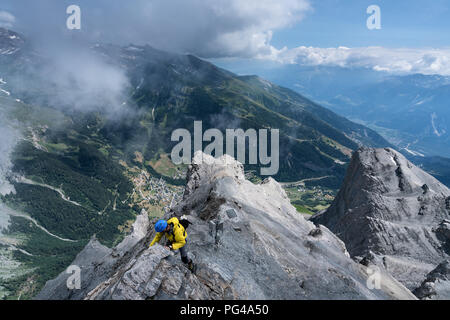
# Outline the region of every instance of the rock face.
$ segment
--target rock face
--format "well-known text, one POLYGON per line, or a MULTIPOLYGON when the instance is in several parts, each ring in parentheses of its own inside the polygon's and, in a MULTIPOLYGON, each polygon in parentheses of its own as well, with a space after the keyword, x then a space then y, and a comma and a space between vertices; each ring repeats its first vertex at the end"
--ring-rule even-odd
POLYGON ((384 268, 398 280, 411 290, 417 288, 434 268, 449 257, 449 240, 450 190, 434 178, 412 164, 401 154, 389 148, 387 149, 361 149, 355 153, 348 169, 346 178, 342 187, 332 206, 326 212, 315 215, 310 221, 325 225, 343 241, 352 257, 376 264, 384 268))
POLYGON ((414 294, 421 299, 428 300, 448 300, 450 296, 450 262, 447 260, 438 265, 433 271, 431 271, 418 289, 414 290, 414 294))
POLYGON ((22 38, 22 36, 17 33, 0 27, 0 55, 10 55, 14 54, 22 48, 25 42, 22 38))
POLYGON ((68 290, 66 284, 68 275, 64 273, 48 282, 36 299, 258 299, 415 299, 411 292, 385 272, 379 273, 380 287, 371 290, 368 281, 371 272, 364 266, 355 262, 350 258, 343 242, 326 228, 307 221, 292 207, 283 189, 277 182, 269 178, 258 186, 245 179, 242 165, 226 155, 218 160, 198 152, 195 156, 188 172, 187 184, 183 201, 164 217, 184 215, 192 224, 188 228, 188 252, 198 267, 195 274, 191 273, 181 261, 178 253, 174 254, 158 244, 148 249, 148 245, 154 234, 152 222, 147 226, 145 213, 136 222, 134 228, 135 232, 124 240, 126 245, 122 244, 111 250, 100 245, 93 239, 72 263, 81 267, 81 290, 68 290))

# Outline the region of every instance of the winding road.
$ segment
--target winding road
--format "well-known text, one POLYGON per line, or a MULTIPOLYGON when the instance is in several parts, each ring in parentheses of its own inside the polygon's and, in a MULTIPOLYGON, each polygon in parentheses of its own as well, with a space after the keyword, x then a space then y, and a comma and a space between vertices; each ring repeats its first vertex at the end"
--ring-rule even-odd
POLYGON ((303 184, 304 182, 311 181, 317 181, 322 180, 326 178, 333 177, 331 176, 322 176, 324 177, 310 178, 305 179, 295 182, 284 182, 286 183, 281 182, 280 184, 284 187, 294 187, 303 184))
POLYGON ((19 177, 17 180, 17 182, 25 184, 41 186, 42 187, 47 188, 56 192, 60 195, 63 200, 77 206, 82 207, 84 207, 82 205, 78 203, 67 198, 62 190, 49 185, 36 182, 31 180, 24 177, 19 177))
POLYGON ((12 210, 8 210, 8 215, 17 217, 21 217, 30 221, 37 227, 49 235, 62 241, 69 242, 77 242, 77 240, 73 240, 60 237, 50 232, 38 223, 36 220, 29 216, 25 214, 19 213, 12 210))

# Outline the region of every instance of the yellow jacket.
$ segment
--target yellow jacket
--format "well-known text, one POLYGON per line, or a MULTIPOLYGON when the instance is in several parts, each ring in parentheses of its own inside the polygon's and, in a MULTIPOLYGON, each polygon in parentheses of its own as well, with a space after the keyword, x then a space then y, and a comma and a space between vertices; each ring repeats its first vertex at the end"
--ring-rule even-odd
POLYGON ((187 234, 184 228, 179 222, 179 220, 175 217, 170 219, 166 222, 169 224, 173 224, 173 226, 172 233, 168 233, 162 232, 157 233, 155 237, 149 246, 153 246, 155 243, 160 241, 164 235, 172 244, 172 248, 173 250, 177 250, 181 248, 186 244, 186 240, 187 234))

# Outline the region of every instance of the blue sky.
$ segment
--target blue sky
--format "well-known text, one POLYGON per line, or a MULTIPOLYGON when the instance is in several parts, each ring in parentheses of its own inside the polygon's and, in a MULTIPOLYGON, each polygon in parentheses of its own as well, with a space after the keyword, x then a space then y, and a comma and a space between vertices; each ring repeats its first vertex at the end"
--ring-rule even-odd
POLYGON ((275 33, 271 44, 278 48, 285 46, 291 48, 299 46, 330 47, 344 46, 351 47, 372 46, 395 47, 450 47, 450 1, 445 0, 321 0, 312 2, 313 11, 307 13, 304 19, 293 26, 275 33), (369 16, 366 12, 367 7, 374 4, 381 8, 382 22, 382 30, 367 30, 366 21, 369 16))

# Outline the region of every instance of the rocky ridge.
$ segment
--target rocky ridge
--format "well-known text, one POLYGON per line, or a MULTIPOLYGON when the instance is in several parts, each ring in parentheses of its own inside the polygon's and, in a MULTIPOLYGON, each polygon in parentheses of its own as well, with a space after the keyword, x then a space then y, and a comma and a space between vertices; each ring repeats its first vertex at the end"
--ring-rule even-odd
POLYGON ((352 261, 343 242, 323 226, 316 226, 297 213, 279 184, 270 178, 257 186, 245 179, 242 165, 227 155, 217 159, 197 152, 187 173, 187 184, 183 201, 164 217, 184 215, 192 224, 188 228, 188 251, 198 267, 194 275, 182 263, 179 256, 159 245, 148 248, 148 244, 154 235, 153 223, 149 223, 146 213, 142 213, 133 226, 133 232, 118 246, 112 249, 106 248, 93 239, 77 257, 73 263, 81 268, 81 290, 69 290, 66 284, 69 274, 63 273, 47 283, 35 299, 200 299, 415 299, 411 292, 385 272, 381 272, 379 289, 369 289, 368 282, 370 274, 367 267, 352 261))
POLYGON ((435 268, 449 259, 450 231, 450 190, 434 178, 409 162, 404 156, 392 149, 374 149, 362 148, 355 153, 348 169, 344 183, 338 195, 328 210, 313 217, 312 221, 326 226, 344 242, 351 256, 364 263, 371 262, 383 268, 411 290, 417 289, 435 268))

